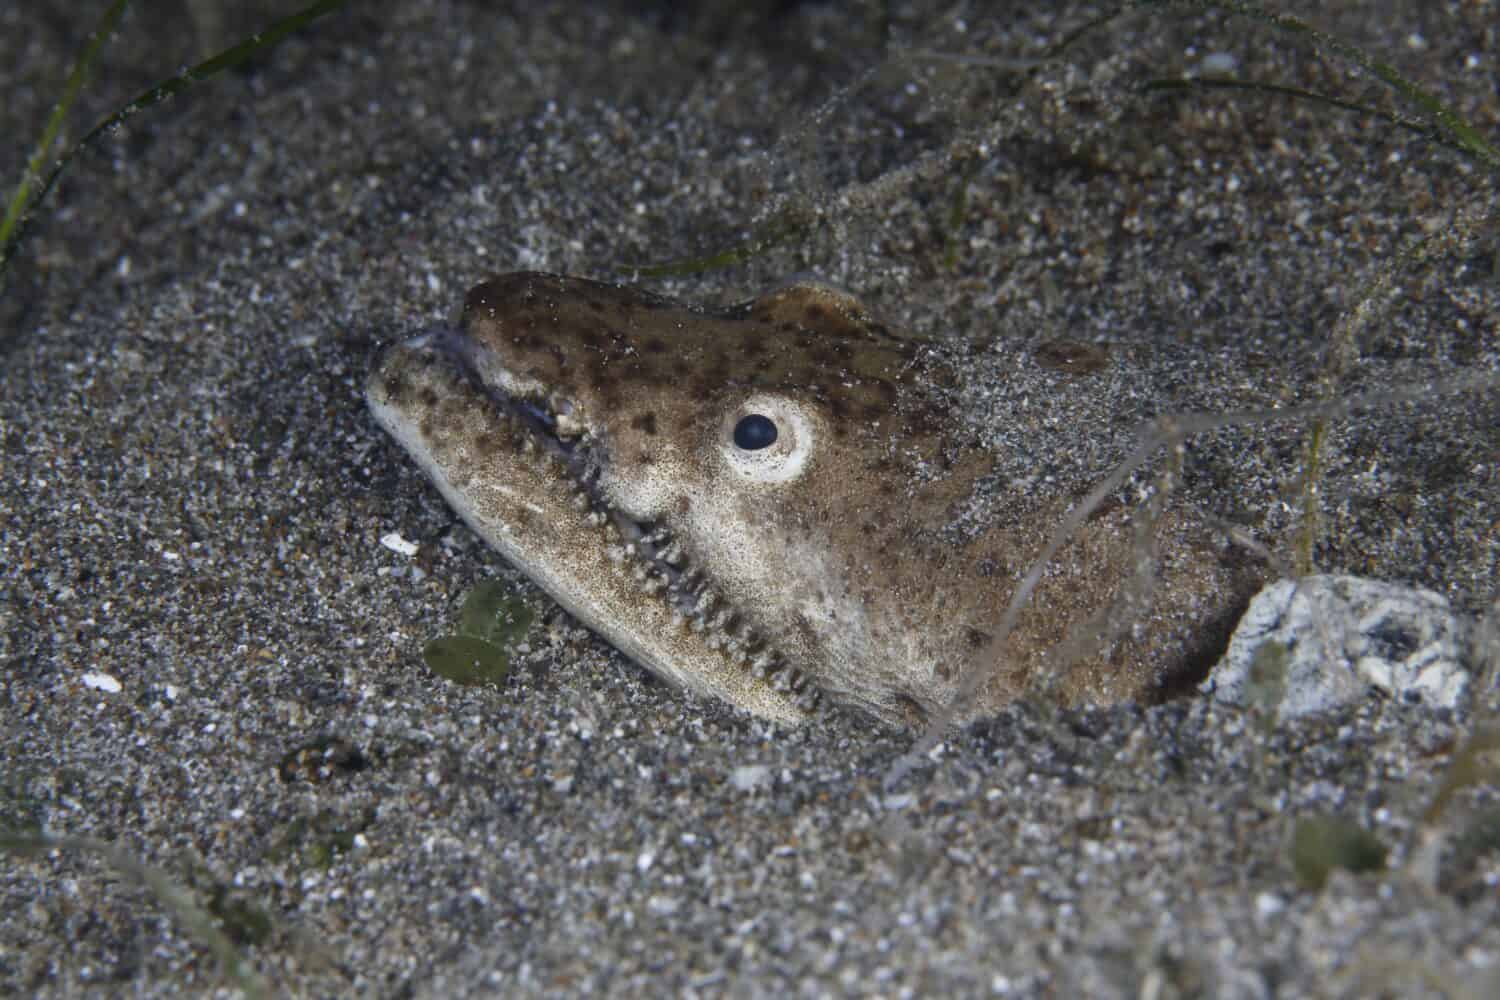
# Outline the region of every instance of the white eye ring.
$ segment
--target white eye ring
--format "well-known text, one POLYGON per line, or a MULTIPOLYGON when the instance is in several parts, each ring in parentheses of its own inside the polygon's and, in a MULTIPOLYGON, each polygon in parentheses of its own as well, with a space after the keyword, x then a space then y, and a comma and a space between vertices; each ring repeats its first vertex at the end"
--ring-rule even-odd
POLYGON ((726 464, 739 476, 752 482, 783 483, 801 477, 807 466, 821 426, 816 414, 803 405, 785 397, 768 394, 755 394, 726 413, 718 428, 718 449, 726 464))

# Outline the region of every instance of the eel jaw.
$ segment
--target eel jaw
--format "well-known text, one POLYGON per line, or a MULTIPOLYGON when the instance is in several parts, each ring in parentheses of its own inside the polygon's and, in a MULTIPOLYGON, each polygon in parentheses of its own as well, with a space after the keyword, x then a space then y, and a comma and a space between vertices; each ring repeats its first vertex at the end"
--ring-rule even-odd
POLYGON ((755 714, 788 723, 804 722, 818 695, 805 676, 755 633, 693 564, 679 541, 663 527, 638 523, 607 502, 596 489, 600 463, 608 459, 601 443, 576 417, 569 401, 507 376, 491 358, 476 357, 477 347, 460 332, 441 328, 391 348, 367 382, 366 397, 374 418, 420 465, 454 509, 487 542, 531 578, 579 620, 658 675, 697 693, 718 697, 755 714))

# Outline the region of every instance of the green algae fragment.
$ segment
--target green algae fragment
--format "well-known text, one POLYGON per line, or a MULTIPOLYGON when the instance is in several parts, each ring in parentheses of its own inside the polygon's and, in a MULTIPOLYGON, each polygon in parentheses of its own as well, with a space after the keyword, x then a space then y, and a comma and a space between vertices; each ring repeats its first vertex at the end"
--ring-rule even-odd
POLYGON ((1299 820, 1294 827, 1292 842, 1292 863, 1298 881, 1305 889, 1320 890, 1334 869, 1339 868, 1356 873, 1380 870, 1385 864, 1388 849, 1375 836, 1352 821, 1330 816, 1311 816, 1299 820))
POLYGON ((509 586, 498 580, 481 581, 467 596, 460 613, 458 633, 482 639, 497 645, 505 645, 519 641, 525 634, 534 616, 521 599, 509 586))
POLYGON ((525 637, 534 617, 530 609, 508 586, 496 579, 480 582, 467 596, 460 612, 456 633, 437 637, 424 646, 423 657, 430 670, 447 680, 468 685, 502 682, 509 671, 511 648, 525 637))
POLYGON ((477 637, 460 635, 444 635, 430 641, 423 649, 423 658, 429 669, 445 679, 460 684, 471 685, 502 682, 508 673, 509 657, 506 649, 477 637))
POLYGON ((264 909, 245 899, 231 893, 230 889, 221 883, 215 883, 212 894, 206 905, 206 910, 219 921, 220 928, 232 943, 241 946, 255 946, 263 944, 270 938, 275 928, 272 919, 264 909))

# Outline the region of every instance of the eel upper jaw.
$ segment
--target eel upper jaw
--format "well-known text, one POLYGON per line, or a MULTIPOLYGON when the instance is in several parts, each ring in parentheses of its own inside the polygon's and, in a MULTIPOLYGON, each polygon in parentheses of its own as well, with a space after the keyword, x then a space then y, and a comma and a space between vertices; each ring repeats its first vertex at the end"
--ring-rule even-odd
MULTIPOLYGON (((508 370, 492 353, 458 330, 442 326, 410 339, 393 350, 430 355, 456 373, 494 408, 520 424, 541 453, 553 457, 555 466, 575 487, 574 507, 598 523, 608 522, 626 554, 650 574, 642 588, 669 609, 672 620, 701 635, 707 646, 739 661, 747 674, 764 683, 787 708, 783 711, 769 711, 761 704, 753 710, 786 721, 800 721, 817 704, 818 692, 801 671, 788 664, 780 652, 761 640, 690 560, 682 545, 665 526, 635 519, 605 497, 598 484, 608 458, 605 436, 593 429, 574 401, 538 382, 508 370)), ((372 403, 382 423, 395 433, 377 400, 378 392, 371 391, 372 403)), ((714 692, 732 702, 738 701, 720 690, 714 692)), ((395 434, 411 449, 408 435, 395 434)), ((438 478, 438 469, 426 462, 433 477, 438 478)))

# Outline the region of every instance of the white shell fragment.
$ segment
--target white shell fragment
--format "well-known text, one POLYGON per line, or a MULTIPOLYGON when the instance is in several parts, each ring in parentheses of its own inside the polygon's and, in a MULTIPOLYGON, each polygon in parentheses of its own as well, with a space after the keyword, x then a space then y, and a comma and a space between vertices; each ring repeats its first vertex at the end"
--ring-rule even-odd
POLYGON ((119 680, 109 674, 101 672, 88 672, 83 675, 81 679, 84 686, 90 689, 113 694, 118 693, 123 689, 119 680))
POLYGON ((1417 700, 1434 707, 1455 707, 1469 688, 1469 676, 1461 662, 1467 624, 1452 612, 1447 599, 1430 591, 1351 576, 1321 575, 1271 583, 1253 599, 1231 638, 1227 652, 1200 688, 1220 701, 1238 705, 1270 701, 1281 719, 1331 710, 1361 700, 1372 686, 1398 700, 1417 700))
POLYGON ((419 551, 419 546, 415 543, 409 541, 396 532, 389 532, 381 537, 380 541, 381 545, 398 554, 408 557, 414 556, 419 551))
POLYGON ((730 774, 729 781, 732 787, 739 791, 754 791, 760 789, 770 788, 773 783, 773 778, 770 768, 764 765, 748 765, 735 768, 730 774))

